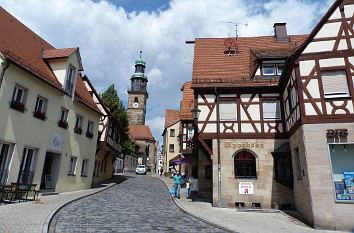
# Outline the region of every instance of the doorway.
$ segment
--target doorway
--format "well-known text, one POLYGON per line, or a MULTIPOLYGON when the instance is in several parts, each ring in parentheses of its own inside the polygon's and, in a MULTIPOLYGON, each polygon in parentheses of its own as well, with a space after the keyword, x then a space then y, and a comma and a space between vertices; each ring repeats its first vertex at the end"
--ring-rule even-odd
POLYGON ((55 190, 55 187, 58 176, 59 168, 59 155, 54 153, 48 152, 47 151, 45 158, 42 175, 41 180, 40 189, 53 190, 55 190))

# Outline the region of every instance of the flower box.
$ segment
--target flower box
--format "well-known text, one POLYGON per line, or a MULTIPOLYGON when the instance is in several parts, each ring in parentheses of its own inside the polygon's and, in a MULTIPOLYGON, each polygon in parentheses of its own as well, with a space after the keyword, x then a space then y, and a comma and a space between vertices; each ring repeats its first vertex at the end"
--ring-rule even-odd
POLYGON ((94 137, 93 136, 93 133, 91 132, 86 132, 86 136, 90 138, 94 137))
POLYGON ((45 112, 37 111, 35 111, 33 115, 35 117, 39 119, 44 120, 46 119, 46 115, 45 112))
POLYGON ((66 121, 61 120, 59 121, 58 122, 58 126, 63 128, 67 129, 68 125, 68 122, 66 121))
POLYGON ((74 128, 74 132, 78 134, 82 134, 82 128, 76 127, 74 128))
POLYGON ((13 100, 10 105, 10 107, 19 111, 24 112, 25 108, 24 103, 17 101, 13 100))

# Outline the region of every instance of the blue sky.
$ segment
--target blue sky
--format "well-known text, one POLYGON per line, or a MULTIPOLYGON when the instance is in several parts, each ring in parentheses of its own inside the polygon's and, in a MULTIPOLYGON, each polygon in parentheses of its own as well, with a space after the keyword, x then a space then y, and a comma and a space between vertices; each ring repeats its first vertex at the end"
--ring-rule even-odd
POLYGON ((117 6, 123 7, 127 12, 138 11, 150 11, 148 12, 159 10, 166 10, 169 6, 169 0, 109 0, 109 2, 110 2, 117 6))
POLYGON ((127 89, 130 84, 130 77, 134 71, 134 62, 139 56, 140 44, 143 43, 143 57, 147 63, 146 68, 146 73, 149 79, 148 86, 149 97, 147 107, 147 122, 157 140, 161 140, 163 129, 165 108, 178 109, 182 94, 180 89, 184 82, 190 81, 192 77, 193 45, 186 45, 184 41, 193 40, 197 37, 226 37, 234 34, 234 26, 220 21, 247 22, 249 27, 239 26, 239 36, 272 35, 274 22, 286 22, 288 34, 305 34, 309 33, 335 0, 170 0, 111 0, 107 1, 91 0, 21 0, 21 4, 13 0, 0 0, 0 5, 31 29, 57 48, 79 47, 85 73, 99 92, 103 92, 112 82, 118 90, 120 97, 125 104, 128 98, 127 89))

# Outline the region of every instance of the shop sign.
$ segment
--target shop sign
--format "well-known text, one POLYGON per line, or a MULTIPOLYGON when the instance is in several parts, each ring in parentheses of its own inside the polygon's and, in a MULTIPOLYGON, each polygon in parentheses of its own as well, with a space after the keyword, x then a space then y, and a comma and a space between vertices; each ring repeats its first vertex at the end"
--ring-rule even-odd
POLYGON ((52 135, 51 146, 51 150, 56 151, 61 151, 62 141, 62 135, 60 134, 55 133, 52 135))
POLYGON ((239 193, 240 195, 247 194, 254 194, 254 192, 253 183, 251 182, 240 182, 239 185, 239 193))
POLYGON ((264 146, 264 144, 262 143, 256 143, 258 142, 251 143, 247 142, 237 143, 231 143, 230 141, 226 141, 224 144, 225 149, 226 148, 239 149, 246 149, 259 148, 263 148, 264 146))
POLYGON ((326 134, 327 137, 334 137, 347 136, 348 134, 348 129, 327 129, 326 134))

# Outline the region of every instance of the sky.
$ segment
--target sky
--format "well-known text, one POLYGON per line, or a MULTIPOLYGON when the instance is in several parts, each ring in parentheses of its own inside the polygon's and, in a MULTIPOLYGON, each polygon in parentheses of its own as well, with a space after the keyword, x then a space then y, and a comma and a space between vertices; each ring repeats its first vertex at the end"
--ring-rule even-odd
POLYGON ((127 90, 130 85, 130 78, 134 71, 134 62, 139 56, 139 52, 141 48, 146 62, 146 73, 148 77, 148 88, 149 96, 147 108, 147 123, 151 129, 155 138, 160 141, 164 123, 164 113, 166 108, 179 109, 179 105, 182 94, 180 90, 183 83, 191 80, 193 57, 193 45, 184 43, 195 38, 208 37, 226 37, 234 34, 234 25, 224 22, 230 21, 248 25, 239 25, 238 36, 273 35, 273 23, 278 22, 286 22, 288 34, 308 34, 318 22, 335 0, 169 0, 111 0, 107 1, 93 0, 23 0, 19 1, 9 0, 0 0, 0 5, 27 26, 46 40, 56 48, 79 47, 85 74, 89 77, 98 92, 103 92, 109 85, 114 84, 122 101, 127 104, 127 90))

